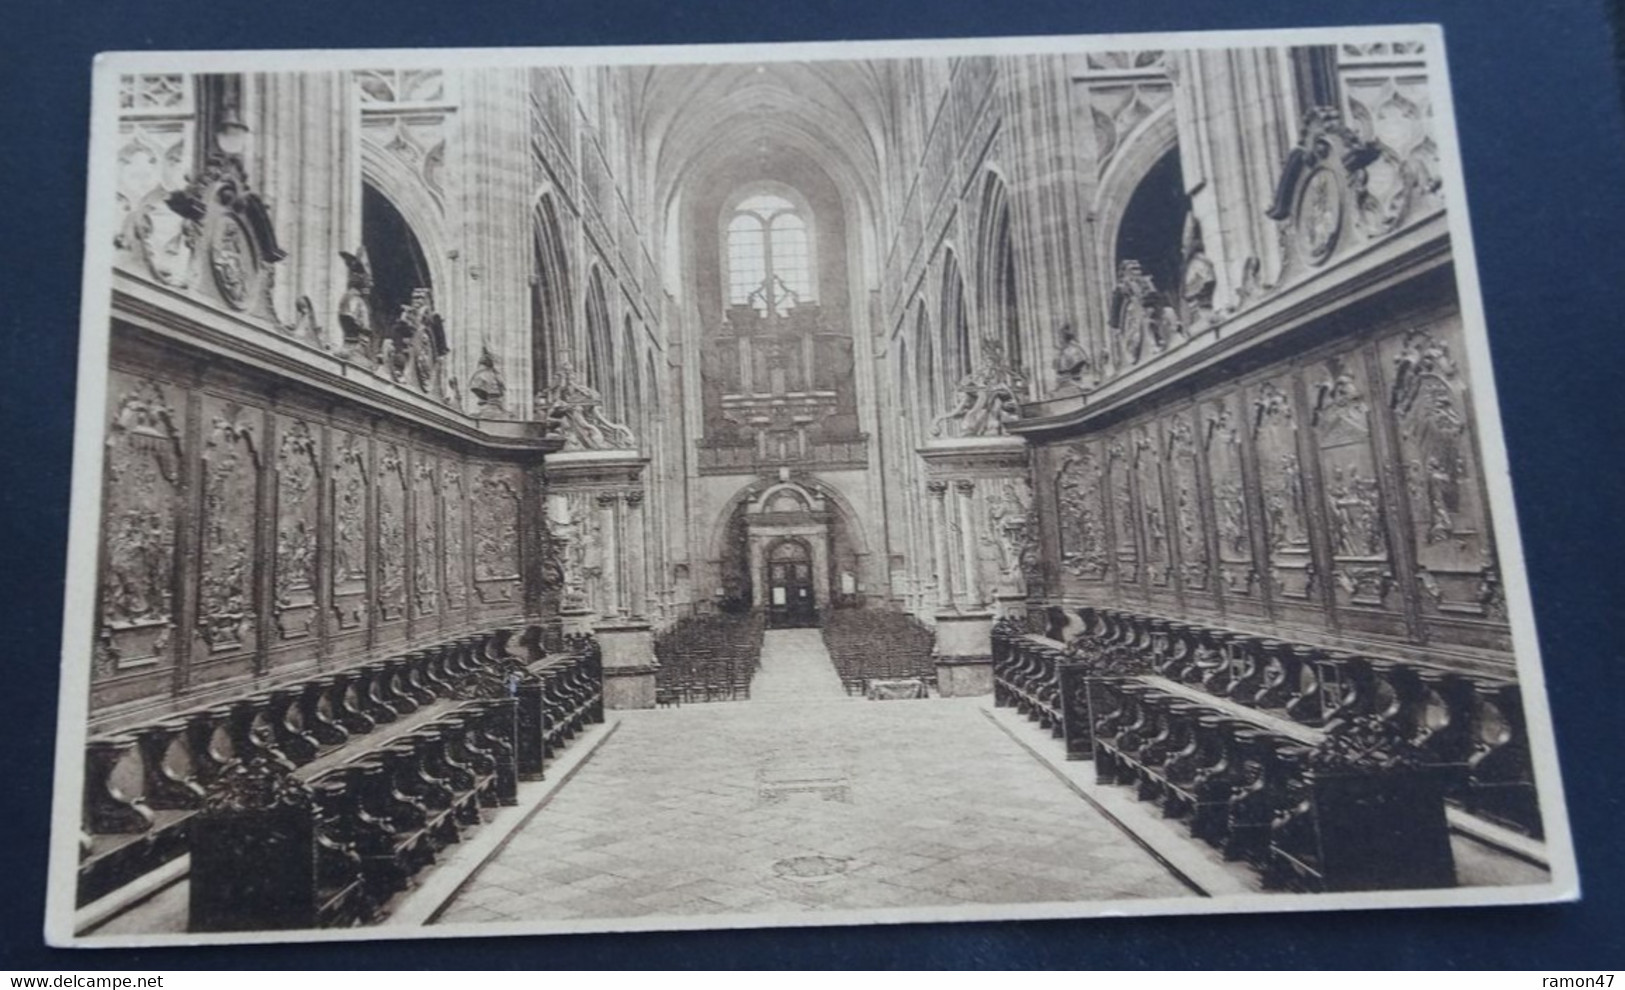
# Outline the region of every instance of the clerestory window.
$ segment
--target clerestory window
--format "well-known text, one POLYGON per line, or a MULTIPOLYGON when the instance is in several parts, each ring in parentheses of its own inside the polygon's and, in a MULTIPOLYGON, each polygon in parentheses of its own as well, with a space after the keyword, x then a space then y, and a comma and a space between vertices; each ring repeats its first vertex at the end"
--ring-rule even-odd
POLYGON ((796 205, 782 196, 758 193, 739 201, 726 226, 727 287, 729 305, 749 305, 764 315, 786 316, 797 304, 815 301, 811 238, 808 222, 796 205))

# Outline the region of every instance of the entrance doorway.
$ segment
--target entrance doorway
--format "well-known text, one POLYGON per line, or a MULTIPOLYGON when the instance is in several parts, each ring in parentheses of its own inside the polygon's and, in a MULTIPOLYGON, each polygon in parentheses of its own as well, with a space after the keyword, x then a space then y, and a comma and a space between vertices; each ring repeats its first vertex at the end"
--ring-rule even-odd
POLYGON ((802 539, 785 539, 772 544, 767 555, 767 601, 770 626, 776 628, 818 625, 818 606, 815 592, 813 555, 808 544, 802 539))

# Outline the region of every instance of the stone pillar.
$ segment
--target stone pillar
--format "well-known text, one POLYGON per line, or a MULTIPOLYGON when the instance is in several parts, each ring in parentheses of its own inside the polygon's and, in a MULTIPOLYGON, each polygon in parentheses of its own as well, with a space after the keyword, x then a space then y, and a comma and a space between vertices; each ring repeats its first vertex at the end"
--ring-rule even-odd
POLYGON ((627 586, 626 609, 632 617, 648 619, 649 614, 647 595, 647 569, 642 564, 648 557, 646 540, 644 502, 645 494, 642 489, 634 489, 623 493, 626 560, 625 574, 627 586))
POLYGON ((278 238, 288 257, 275 267, 274 304, 279 319, 292 324, 300 297, 310 297, 321 338, 305 342, 337 349, 340 335, 336 323, 336 307, 346 285, 346 271, 338 251, 354 251, 361 242, 358 199, 360 191, 355 150, 345 131, 351 126, 352 83, 347 72, 260 73, 245 77, 256 112, 248 176, 270 207, 278 238))
POLYGON ((974 510, 975 482, 962 477, 954 482, 956 508, 960 538, 960 564, 963 575, 963 607, 970 610, 979 610, 985 605, 980 586, 978 543, 974 510))
POLYGON ((596 503, 599 516, 600 545, 602 556, 598 563, 600 575, 599 600, 593 603, 598 614, 605 617, 612 617, 624 614, 623 598, 621 592, 621 542, 619 534, 618 494, 612 491, 601 491, 596 494, 596 503))
POLYGON ((946 509, 946 494, 949 484, 945 481, 929 481, 926 486, 929 496, 929 524, 932 541, 932 550, 935 557, 937 588, 937 605, 942 611, 953 608, 953 583, 950 576, 952 569, 946 509))

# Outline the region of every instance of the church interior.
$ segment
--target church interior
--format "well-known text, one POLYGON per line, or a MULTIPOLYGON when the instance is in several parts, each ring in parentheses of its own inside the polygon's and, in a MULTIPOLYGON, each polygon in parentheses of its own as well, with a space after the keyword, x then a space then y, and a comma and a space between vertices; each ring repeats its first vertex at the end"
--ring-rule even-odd
POLYGON ((1456 270, 1428 52, 1417 41, 1367 44, 686 64, 127 74, 118 79, 112 290, 91 651, 75 659, 90 685, 73 924, 82 936, 502 923, 554 930, 653 919, 985 908, 1544 884, 1550 870, 1492 519, 1456 270))

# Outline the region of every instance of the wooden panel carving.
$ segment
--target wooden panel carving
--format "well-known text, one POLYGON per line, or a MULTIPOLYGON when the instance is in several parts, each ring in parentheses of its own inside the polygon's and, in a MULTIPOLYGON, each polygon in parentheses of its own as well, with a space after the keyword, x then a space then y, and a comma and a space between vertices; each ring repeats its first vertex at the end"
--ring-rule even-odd
POLYGON ((1499 573, 1482 495, 1464 372, 1456 363, 1453 330, 1422 328, 1391 337, 1378 346, 1389 377, 1388 402, 1396 423, 1423 609, 1431 614, 1503 618, 1499 573))
POLYGON ((1385 510, 1372 447, 1372 423, 1366 383, 1357 353, 1331 359, 1307 371, 1312 403, 1312 432, 1321 468, 1327 526, 1332 552, 1332 579, 1338 604, 1388 608, 1395 579, 1387 542, 1385 510))
POLYGON ((415 617, 429 617, 438 614, 440 594, 440 500, 437 489, 438 462, 431 456, 420 452, 414 456, 413 477, 413 502, 415 538, 413 542, 414 560, 412 598, 412 612, 415 617))
POLYGON ((476 594, 483 603, 518 601, 519 558, 518 517, 520 482, 517 469, 504 465, 483 465, 478 469, 472 495, 471 516, 474 544, 474 577, 476 594))
POLYGON ((178 551, 176 521, 182 482, 181 418, 167 388, 153 381, 115 373, 111 380, 112 413, 105 448, 104 489, 98 641, 93 672, 99 679, 135 669, 173 664, 175 615, 174 587, 178 551))
POLYGON ((279 641, 301 640, 314 635, 316 631, 317 585, 317 534, 319 530, 320 452, 316 435, 304 420, 281 420, 277 459, 277 519, 273 582, 275 634, 279 641))
POLYGON ((1133 498, 1131 473, 1132 465, 1127 437, 1121 434, 1106 441, 1107 471, 1111 509, 1115 525, 1115 556, 1120 580, 1129 584, 1139 584, 1142 580, 1139 552, 1135 532, 1137 516, 1133 498))
POLYGON ((1105 487, 1104 465, 1095 443, 1079 443, 1067 448, 1055 478, 1060 540, 1059 557, 1063 569, 1072 576, 1091 581, 1102 581, 1108 576, 1110 555, 1103 499, 1105 487))
POLYGON ((1298 451, 1297 423, 1288 379, 1262 383, 1253 393, 1252 425, 1264 510, 1263 528, 1269 553, 1269 576, 1274 594, 1287 600, 1308 601, 1316 594, 1317 580, 1310 545, 1305 487, 1298 451))
POLYGON ((333 459, 332 474, 332 561, 330 599, 337 630, 345 631, 357 629, 364 623, 368 614, 367 593, 368 578, 366 537, 370 482, 366 445, 362 438, 344 431, 334 430, 332 442, 333 459))
POLYGON ((210 401, 205 409, 206 436, 202 456, 201 554, 198 581, 198 615, 196 632, 207 655, 244 653, 254 649, 257 634, 254 601, 254 570, 257 557, 256 528, 259 481, 258 412, 228 401, 210 401))
POLYGON ((407 602, 406 546, 406 499, 407 481, 402 449, 394 443, 382 443, 379 448, 377 494, 377 540, 375 550, 377 585, 377 604, 380 622, 393 622, 404 618, 407 602))
POLYGON ((1205 450, 1213 500, 1218 552, 1218 577, 1227 598, 1255 597, 1257 593, 1258 570, 1253 557, 1252 526, 1243 468, 1242 435, 1231 398, 1227 396, 1206 406, 1204 412, 1205 450))
POLYGON ((1211 572, 1205 528, 1203 523, 1194 426, 1189 413, 1181 412, 1173 414, 1166 422, 1165 462, 1169 475, 1170 495, 1173 501, 1173 522, 1179 551, 1180 571, 1184 590, 1188 592, 1211 592, 1211 572))
POLYGON ((456 610, 466 608, 468 601, 467 559, 465 533, 467 500, 465 493, 463 465, 457 461, 448 461, 443 468, 441 490, 445 521, 444 544, 445 571, 444 592, 447 609, 456 610))
POLYGON ((1166 514, 1162 492, 1162 467, 1155 426, 1136 428, 1131 435, 1131 445, 1135 468, 1139 513, 1144 541, 1147 578, 1152 588, 1171 586, 1173 567, 1166 514))

